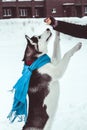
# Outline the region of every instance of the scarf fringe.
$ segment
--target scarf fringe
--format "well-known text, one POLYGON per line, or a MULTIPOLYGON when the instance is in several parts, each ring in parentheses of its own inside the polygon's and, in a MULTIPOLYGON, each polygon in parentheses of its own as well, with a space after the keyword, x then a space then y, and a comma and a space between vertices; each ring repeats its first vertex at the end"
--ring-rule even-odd
POLYGON ((10 121, 11 122, 15 122, 13 121, 17 118, 20 120, 18 120, 19 122, 23 121, 27 122, 26 121, 28 115, 27 114, 27 100, 26 98, 29 87, 29 84, 32 73, 35 69, 37 69, 41 67, 47 63, 51 62, 51 61, 48 55, 45 54, 41 56, 37 59, 29 66, 24 64, 24 69, 23 67, 22 75, 18 80, 11 91, 12 92, 14 92, 14 98, 13 105, 11 111, 7 117, 10 121))
POLYGON ((18 118, 18 122, 22 122, 22 121, 26 122, 27 118, 25 115, 18 115, 17 116, 16 111, 11 111, 7 117, 12 124, 16 118, 18 118))

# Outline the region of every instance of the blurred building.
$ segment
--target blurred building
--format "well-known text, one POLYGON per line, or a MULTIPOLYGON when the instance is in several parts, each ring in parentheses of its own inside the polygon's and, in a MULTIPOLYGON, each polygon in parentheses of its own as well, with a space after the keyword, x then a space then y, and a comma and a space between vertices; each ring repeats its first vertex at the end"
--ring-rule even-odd
POLYGON ((0 0, 0 19, 9 18, 31 18, 33 17, 40 18, 52 15, 52 16, 57 17, 82 17, 87 15, 87 0, 0 0))

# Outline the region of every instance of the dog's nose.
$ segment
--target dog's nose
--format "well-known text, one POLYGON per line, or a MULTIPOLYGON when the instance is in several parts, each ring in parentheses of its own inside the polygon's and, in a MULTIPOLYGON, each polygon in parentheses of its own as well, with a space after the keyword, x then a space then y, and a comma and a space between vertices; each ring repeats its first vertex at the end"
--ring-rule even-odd
POLYGON ((50 31, 49 27, 48 29, 47 27, 46 31, 50 31))

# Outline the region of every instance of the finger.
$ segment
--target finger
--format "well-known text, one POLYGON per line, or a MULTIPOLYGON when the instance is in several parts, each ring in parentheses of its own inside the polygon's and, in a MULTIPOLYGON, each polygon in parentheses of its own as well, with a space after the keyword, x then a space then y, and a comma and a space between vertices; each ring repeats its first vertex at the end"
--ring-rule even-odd
POLYGON ((44 22, 47 22, 49 19, 49 17, 48 17, 44 19, 44 22))

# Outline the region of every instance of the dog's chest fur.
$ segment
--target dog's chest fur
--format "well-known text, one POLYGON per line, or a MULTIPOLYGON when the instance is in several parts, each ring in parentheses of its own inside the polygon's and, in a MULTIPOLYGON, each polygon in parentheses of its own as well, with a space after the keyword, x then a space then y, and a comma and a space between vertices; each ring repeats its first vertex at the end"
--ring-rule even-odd
POLYGON ((46 73, 42 74, 37 70, 36 70, 34 71, 33 72, 30 80, 29 91, 28 90, 29 98, 29 109, 28 120, 26 120, 30 123, 28 125, 29 127, 33 126, 41 128, 43 128, 49 117, 49 116, 46 109, 47 109, 46 103, 45 105, 44 102, 45 98, 49 95, 50 90, 49 89, 49 84, 51 80, 51 76, 50 76, 47 74, 46 73))
POLYGON ((43 103, 44 98, 48 95, 49 91, 49 88, 48 87, 51 80, 51 78, 48 74, 44 73, 46 74, 41 74, 38 70, 34 70, 36 71, 33 71, 30 81, 29 90, 29 98, 31 94, 32 97, 34 95, 33 99, 34 97, 35 99, 38 98, 38 101, 34 100, 33 102, 35 102, 34 105, 35 103, 39 104, 41 101, 43 103), (36 94, 37 96, 38 97, 35 96, 36 94))

